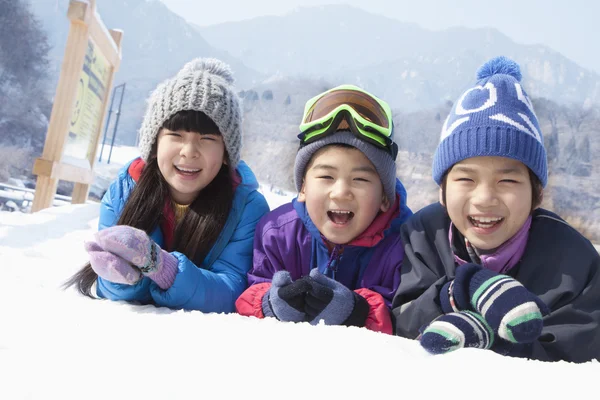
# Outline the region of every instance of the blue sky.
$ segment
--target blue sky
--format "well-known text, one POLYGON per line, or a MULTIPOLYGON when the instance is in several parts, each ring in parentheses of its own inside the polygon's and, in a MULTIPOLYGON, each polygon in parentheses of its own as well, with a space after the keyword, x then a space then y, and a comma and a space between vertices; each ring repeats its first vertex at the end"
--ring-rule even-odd
POLYGON ((173 11, 179 14, 189 21, 201 25, 210 25, 224 22, 248 19, 265 15, 284 15, 299 6, 314 6, 328 4, 349 4, 376 14, 380 14, 403 21, 415 23, 425 28, 438 30, 454 26, 475 27, 494 27, 518 43, 529 44, 541 43, 550 47, 568 57, 582 66, 600 72, 600 2, 583 0, 505 0, 498 2, 479 0, 456 0, 452 1, 438 0, 242 0, 215 0, 199 2, 195 0, 161 0, 173 11))

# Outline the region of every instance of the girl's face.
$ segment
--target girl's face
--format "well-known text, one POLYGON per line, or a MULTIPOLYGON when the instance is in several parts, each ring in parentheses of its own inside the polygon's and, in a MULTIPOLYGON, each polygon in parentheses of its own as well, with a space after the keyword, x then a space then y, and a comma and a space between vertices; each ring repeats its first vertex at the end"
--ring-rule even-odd
MULTIPOLYGON (((512 159, 494 156, 468 158, 454 165, 447 176, 445 193, 446 197, 445 206, 454 225, 469 241, 474 247, 484 250, 491 250, 497 248, 515 235, 524 224, 531 212, 532 196, 532 184, 530 180, 528 169, 523 163, 512 159)), ((444 202, 440 195, 440 202, 444 202)))
POLYGON ((202 134, 182 130, 174 131, 162 127, 157 139, 157 160, 159 169, 169 186, 171 197, 178 204, 190 204, 198 195, 216 176, 225 162, 225 149, 222 136, 218 134, 202 134))
POLYGON ((385 211, 389 208, 388 202, 383 200, 383 187, 379 176, 374 166, 363 153, 356 149, 329 147, 317 153, 307 169, 302 187, 297 200, 306 203, 307 211, 312 221, 323 236, 329 241, 336 244, 346 244, 361 234, 372 222, 380 211, 385 211))

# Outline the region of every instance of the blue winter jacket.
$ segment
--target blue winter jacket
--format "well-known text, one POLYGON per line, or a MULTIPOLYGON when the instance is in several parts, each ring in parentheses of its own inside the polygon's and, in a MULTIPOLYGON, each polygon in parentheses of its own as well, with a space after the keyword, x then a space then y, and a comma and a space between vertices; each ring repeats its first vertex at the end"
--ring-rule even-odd
MULTIPOLYGON (((130 285, 114 283, 101 278, 97 278, 97 296, 113 300, 136 301, 143 304, 154 304, 175 309, 198 310, 205 312, 233 312, 235 300, 247 287, 246 275, 252 264, 253 242, 256 225, 260 218, 269 211, 269 207, 263 195, 258 192, 258 183, 251 169, 242 161, 238 164, 237 171, 241 178, 241 183, 236 187, 231 211, 224 227, 215 244, 205 258, 201 266, 197 266, 182 253, 175 251, 171 253, 179 260, 178 271, 173 285, 165 291, 149 278, 143 277, 136 285, 130 285)), ((131 162, 119 171, 117 178, 110 186, 102 200, 100 212, 99 230, 115 225, 133 188, 136 184, 128 171, 131 162)), ((164 238, 159 226, 149 236, 164 249, 164 238)))

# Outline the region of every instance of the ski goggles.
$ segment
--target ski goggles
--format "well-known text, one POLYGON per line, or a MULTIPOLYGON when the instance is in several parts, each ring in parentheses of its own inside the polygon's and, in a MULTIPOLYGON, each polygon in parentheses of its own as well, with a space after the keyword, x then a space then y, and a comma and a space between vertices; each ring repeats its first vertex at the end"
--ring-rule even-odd
POLYGON ((359 138, 387 151, 395 160, 398 150, 397 146, 392 139, 392 113, 388 104, 375 96, 353 85, 341 85, 318 95, 308 100, 305 106, 299 137, 303 146, 318 140, 337 131, 340 124, 344 119, 348 124, 351 132, 359 138))

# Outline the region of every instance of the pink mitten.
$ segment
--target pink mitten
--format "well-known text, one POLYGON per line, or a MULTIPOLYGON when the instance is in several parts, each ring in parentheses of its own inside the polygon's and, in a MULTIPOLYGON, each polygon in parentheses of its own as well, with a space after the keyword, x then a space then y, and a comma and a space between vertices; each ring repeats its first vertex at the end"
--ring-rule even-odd
POLYGON ((176 257, 165 251, 158 245, 143 231, 139 229, 124 225, 117 225, 112 227, 101 230, 95 234, 96 242, 106 251, 118 256, 137 267, 146 276, 156 282, 161 289, 165 290, 170 288, 174 281, 178 270, 178 261, 176 257))
POLYGON ((141 279, 142 275, 139 269, 131 266, 131 264, 120 257, 106 251, 94 241, 84 242, 85 248, 89 255, 91 267, 95 271, 97 275, 106 280, 115 283, 133 285, 141 279))

